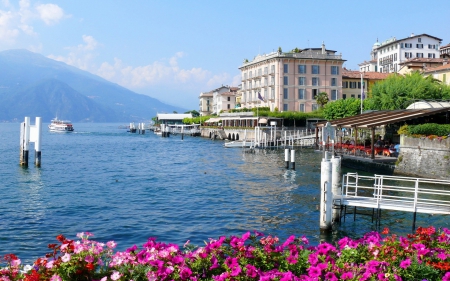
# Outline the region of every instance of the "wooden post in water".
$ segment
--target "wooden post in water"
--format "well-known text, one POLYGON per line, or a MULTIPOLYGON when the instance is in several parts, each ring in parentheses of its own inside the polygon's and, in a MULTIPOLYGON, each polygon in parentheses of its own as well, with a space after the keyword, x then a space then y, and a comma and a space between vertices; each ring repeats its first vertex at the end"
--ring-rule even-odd
POLYGON ((285 157, 286 169, 289 169, 289 148, 285 148, 285 157))
POLYGON ((295 150, 292 149, 291 152, 291 166, 292 170, 295 170, 295 150))

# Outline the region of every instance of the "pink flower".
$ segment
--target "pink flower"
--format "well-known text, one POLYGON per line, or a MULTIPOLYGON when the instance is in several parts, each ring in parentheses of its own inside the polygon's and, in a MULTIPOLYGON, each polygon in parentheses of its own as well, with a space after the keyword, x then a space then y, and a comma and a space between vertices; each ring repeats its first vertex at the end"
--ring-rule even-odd
POLYGON ((11 263, 11 267, 16 267, 20 265, 21 264, 21 260, 19 259, 12 259, 10 265, 11 263))
POLYGON ((443 277, 442 281, 450 281, 450 272, 447 272, 443 277))
POLYGON ((338 279, 334 273, 332 272, 328 272, 327 274, 326 272, 325 279, 325 280, 336 281, 338 281, 338 279))
POLYGON ((246 275, 252 278, 255 278, 257 275, 257 271, 255 267, 253 265, 247 264, 246 266, 247 272, 246 270, 246 275))
POLYGON ((46 267, 47 269, 51 269, 53 267, 54 261, 53 260, 48 262, 47 261, 46 267))
POLYGON ((62 258, 61 256, 61 260, 64 262, 68 262, 71 258, 71 255, 68 253, 66 253, 62 258))
POLYGON ((62 281, 61 277, 55 274, 55 275, 52 276, 50 280, 51 281, 62 281))
POLYGON ((113 241, 110 241, 106 243, 107 247, 111 249, 115 248, 117 245, 117 243, 113 241))
POLYGON ((308 273, 309 276, 312 277, 319 277, 321 274, 321 270, 320 268, 315 266, 312 266, 307 269, 308 273))
POLYGON ((113 271, 112 276, 111 274, 111 279, 115 281, 116 280, 120 279, 121 275, 118 271, 113 271))
POLYGON ((92 263, 94 261, 94 257, 90 255, 88 255, 85 257, 85 261, 89 263, 92 263))

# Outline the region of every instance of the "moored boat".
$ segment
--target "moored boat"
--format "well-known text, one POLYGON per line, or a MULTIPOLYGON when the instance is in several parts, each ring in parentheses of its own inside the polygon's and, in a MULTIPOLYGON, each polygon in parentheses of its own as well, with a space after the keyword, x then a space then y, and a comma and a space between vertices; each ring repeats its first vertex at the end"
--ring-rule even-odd
POLYGON ((72 126, 71 121, 65 120, 59 120, 57 117, 52 120, 51 119, 51 124, 48 125, 48 127, 50 131, 59 132, 70 132, 74 131, 73 124, 72 126))

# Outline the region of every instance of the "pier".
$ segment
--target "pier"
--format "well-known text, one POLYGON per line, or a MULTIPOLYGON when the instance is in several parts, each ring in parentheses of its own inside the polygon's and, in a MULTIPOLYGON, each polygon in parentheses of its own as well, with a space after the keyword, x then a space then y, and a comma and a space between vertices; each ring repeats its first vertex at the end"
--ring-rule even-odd
POLYGON ((339 208, 344 215, 344 220, 347 213, 347 207, 354 207, 354 220, 356 215, 356 208, 369 208, 373 209, 372 216, 376 219, 378 226, 381 218, 381 210, 388 210, 408 212, 413 213, 413 222, 412 229, 415 230, 416 213, 421 213, 446 215, 450 214, 450 180, 444 180, 417 178, 397 176, 376 175, 372 176, 362 176, 355 173, 348 173, 342 177, 342 195, 333 196, 333 208, 339 208))

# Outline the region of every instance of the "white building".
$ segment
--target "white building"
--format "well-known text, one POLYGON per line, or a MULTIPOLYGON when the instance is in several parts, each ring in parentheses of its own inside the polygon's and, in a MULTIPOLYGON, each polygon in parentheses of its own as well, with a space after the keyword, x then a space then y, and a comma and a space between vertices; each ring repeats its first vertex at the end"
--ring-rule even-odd
POLYGON ((414 58, 439 58, 440 54, 440 46, 442 39, 426 34, 415 35, 411 33, 411 36, 398 40, 394 37, 380 43, 378 41, 373 45, 371 53, 371 61, 359 64, 361 72, 368 71, 374 71, 386 73, 398 72, 400 69, 399 64, 407 60, 414 58))
POLYGON ((199 97, 199 101, 200 113, 203 116, 214 114, 218 114, 221 112, 226 112, 236 107, 236 96, 238 89, 237 87, 222 86, 209 92, 202 92, 199 97))

